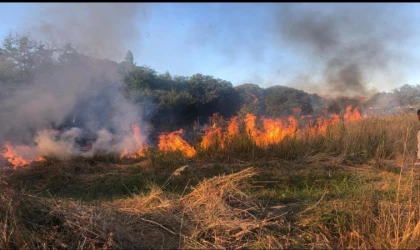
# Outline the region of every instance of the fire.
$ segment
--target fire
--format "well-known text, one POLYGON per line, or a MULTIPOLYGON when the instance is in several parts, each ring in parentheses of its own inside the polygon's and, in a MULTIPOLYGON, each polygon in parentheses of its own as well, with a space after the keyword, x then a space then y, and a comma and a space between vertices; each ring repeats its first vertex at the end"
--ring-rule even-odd
POLYGON ((147 149, 147 145, 143 145, 143 143, 141 139, 141 134, 140 127, 136 124, 131 124, 131 128, 133 132, 133 138, 135 145, 137 149, 135 150, 134 150, 130 148, 125 148, 121 154, 120 153, 120 158, 125 158, 123 157, 131 158, 135 158, 145 156, 145 153, 147 149))
POLYGON ((136 158, 145 156, 146 150, 147 152, 147 148, 146 146, 142 146, 141 148, 134 152, 130 150, 126 149, 124 149, 122 153, 120 155, 120 159, 125 158, 136 158))
POLYGON ((279 119, 263 119, 264 131, 257 142, 257 144, 264 145, 275 144, 279 143, 287 136, 292 135, 296 132, 297 126, 297 122, 295 118, 291 116, 288 119, 288 126, 284 125, 283 121, 279 119))
MULTIPOLYGON (((256 115, 250 113, 245 116, 244 120, 246 133, 255 143, 258 147, 266 147, 269 145, 281 143, 287 136, 295 136, 298 129, 298 122, 294 116, 301 114, 301 108, 295 108, 294 115, 286 119, 274 118, 262 118, 258 121, 256 115)), ((230 119, 227 123, 219 115, 215 114, 211 120, 212 125, 206 129, 200 147, 207 150, 214 145, 218 145, 223 149, 232 142, 232 138, 240 134, 243 128, 241 128, 242 121, 236 116, 230 119)), ((9 143, 4 144, 4 149, 0 154, 3 157, 15 167, 27 165, 34 161, 42 161, 46 159, 39 157, 39 152, 45 153, 47 146, 35 140, 37 144, 36 148, 31 148, 27 146, 13 146, 9 143)), ((348 106, 345 113, 342 118, 336 114, 328 118, 327 110, 324 110, 324 116, 317 118, 314 123, 309 123, 304 130, 300 131, 302 134, 317 135, 325 135, 330 127, 342 119, 345 123, 363 119, 359 112, 359 108, 352 108, 352 106, 348 106)), ((181 137, 184 132, 182 129, 171 133, 163 133, 159 135, 158 149, 161 151, 175 151, 180 150, 185 156, 190 158, 196 155, 196 150, 184 140, 181 137)), ((121 143, 125 146, 120 154, 120 158, 137 158, 145 155, 148 148, 144 141, 141 129, 138 124, 131 124, 132 136, 121 143)), ((56 146, 62 144, 51 144, 55 150, 51 152, 57 155, 65 148, 56 146)), ((83 152, 92 150, 93 141, 88 141, 83 148, 83 152)), ((58 131, 52 130, 44 130, 53 135, 47 136, 52 142, 58 131)), ((312 119, 312 115, 308 118, 312 119)))
POLYGON ((172 152, 179 150, 188 157, 193 157, 196 153, 195 149, 192 147, 185 141, 179 136, 183 134, 183 129, 178 130, 171 133, 162 133, 159 137, 159 141, 158 146, 159 150, 164 151, 174 151, 172 152))
POLYGON ((325 135, 328 128, 329 127, 340 121, 339 115, 335 114, 329 119, 328 119, 324 117, 317 118, 316 123, 316 125, 315 125, 311 123, 306 128, 310 135, 325 135))
POLYGON ((361 120, 362 118, 362 117, 359 112, 359 108, 358 107, 353 109, 353 112, 352 110, 352 106, 348 106, 346 109, 346 112, 344 116, 344 121, 352 121, 361 120))
POLYGON ((340 121, 339 115, 335 114, 334 114, 331 120, 332 124, 334 124, 340 121))
POLYGON ((224 148, 223 137, 222 133, 222 129, 214 126, 211 128, 206 129, 205 134, 202 139, 202 141, 200 145, 202 148, 207 149, 212 145, 214 145, 218 142, 221 148, 224 148))
POLYGON ((205 130, 205 134, 202 139, 200 146, 205 149, 208 149, 211 145, 215 145, 219 142, 219 146, 223 149, 225 146, 225 141, 229 141, 231 140, 233 136, 237 135, 240 133, 239 126, 239 120, 237 116, 236 116, 232 118, 231 118, 227 125, 227 131, 223 132, 222 128, 215 123, 213 124, 212 128, 208 128, 205 130))
POLYGON ((0 153, 5 159, 15 167, 19 167, 22 166, 29 164, 34 161, 42 161, 46 160, 42 157, 31 157, 31 149, 27 146, 18 146, 14 147, 9 143, 5 143, 4 145, 5 151, 2 153, 0 153))
POLYGON ((281 119, 263 118, 263 124, 264 130, 257 129, 255 124, 256 120, 256 116, 252 114, 246 114, 245 120, 247 131, 258 146, 266 146, 270 144, 274 144, 279 143, 288 135, 292 135, 296 132, 297 126, 297 120, 293 117, 288 117, 288 126, 284 125, 281 119))
POLYGON ((229 121, 227 129, 228 130, 227 132, 228 136, 230 136, 231 137, 236 135, 239 134, 239 121, 237 116, 235 116, 229 121))
POLYGON ((263 119, 264 133, 263 131, 259 131, 259 135, 255 140, 258 145, 265 145, 278 143, 283 139, 282 130, 283 124, 282 126, 282 121, 279 119, 263 119))
POLYGON ((253 114, 247 114, 245 118, 246 130, 247 134, 248 132, 252 138, 256 138, 257 136, 258 131, 255 128, 256 116, 253 114))

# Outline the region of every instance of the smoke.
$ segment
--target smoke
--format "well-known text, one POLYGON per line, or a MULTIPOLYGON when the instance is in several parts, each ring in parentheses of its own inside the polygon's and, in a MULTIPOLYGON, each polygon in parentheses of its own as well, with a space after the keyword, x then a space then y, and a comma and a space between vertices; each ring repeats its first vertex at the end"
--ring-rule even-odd
POLYGON ((65 158, 73 155, 90 155, 98 151, 117 153, 125 149, 134 150, 147 140, 147 131, 143 118, 142 106, 133 104, 123 95, 117 63, 78 55, 74 62, 61 65, 56 65, 52 68, 51 73, 37 74, 33 82, 20 85, 14 89, 10 89, 6 84, 0 83, 0 91, 3 93, 7 92, 0 101, 0 144, 7 142, 17 145, 23 144, 32 146, 32 150, 39 155, 53 155, 61 158, 65 158), (131 124, 137 124, 143 128, 140 140, 133 143, 131 124), (86 138, 93 141, 92 149, 87 154, 81 146, 86 138))
POLYGON ((45 130, 38 132, 34 140, 37 144, 36 151, 41 155, 52 155, 61 158, 65 158, 69 156, 76 155, 80 152, 80 146, 76 144, 76 140, 81 137, 83 131, 79 128, 71 128, 70 130, 66 131, 59 136, 58 137, 59 131, 53 130, 45 130))
POLYGON ((284 45, 295 50, 306 58, 312 58, 312 63, 322 65, 324 69, 321 74, 321 78, 316 84, 322 86, 314 86, 310 84, 300 84, 305 90, 322 89, 330 95, 340 95, 351 96, 360 95, 365 96, 373 93, 376 89, 372 88, 369 76, 379 72, 386 75, 396 72, 396 64, 400 63, 403 56, 402 52, 396 49, 402 39, 407 38, 408 30, 402 23, 402 19, 396 15, 388 5, 360 4, 340 4, 325 6, 321 6, 314 4, 282 4, 277 19, 277 26, 280 39, 284 45))
POLYGON ((48 48, 64 58, 53 57, 56 62, 48 66, 44 71, 28 68, 34 75, 34 79, 12 86, 0 81, 0 92, 2 97, 0 101, 0 145, 8 141, 15 145, 30 145, 30 155, 53 155, 60 158, 65 158, 75 155, 88 156, 100 151, 107 153, 119 153, 124 150, 135 151, 147 140, 148 130, 144 121, 144 111, 141 105, 135 104, 126 99, 122 92, 120 64, 108 60, 121 61, 129 48, 135 41, 139 46, 140 36, 138 18, 140 14, 142 24, 147 21, 144 17, 147 12, 147 4, 139 3, 59 3, 55 4, 38 4, 33 8, 34 12, 28 15, 27 26, 20 29, 41 41, 46 41, 48 48), (134 139, 131 124, 138 124, 142 133, 134 139), (66 43, 71 43, 76 50, 66 47, 66 43))
MULTIPOLYGON (((47 36, 50 40, 76 43, 78 49, 87 53, 95 55, 96 57, 120 60, 122 60, 131 42, 136 42, 138 47, 140 35, 138 28, 138 18, 142 12, 146 14, 147 8, 147 4, 141 3, 61 3, 49 4, 37 4, 38 9, 37 12, 30 15, 27 23, 33 24, 25 28, 34 35, 38 35, 43 38, 47 36)), ((141 22, 146 22, 143 17, 141 22)))

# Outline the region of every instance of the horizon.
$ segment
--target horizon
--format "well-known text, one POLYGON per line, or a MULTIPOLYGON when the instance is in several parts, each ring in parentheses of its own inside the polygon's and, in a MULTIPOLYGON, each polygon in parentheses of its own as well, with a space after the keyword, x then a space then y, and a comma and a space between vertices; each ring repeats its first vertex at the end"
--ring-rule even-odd
POLYGON ((68 40, 85 45, 87 49, 94 48, 99 57, 119 62, 123 61, 127 51, 131 49, 137 66, 149 66, 160 74, 168 71, 171 75, 190 76, 199 73, 230 81, 234 87, 248 82, 265 88, 277 85, 290 87, 321 95, 329 95, 333 90, 348 96, 367 96, 379 92, 389 92, 405 84, 417 85, 416 80, 420 75, 415 66, 420 54, 411 48, 420 39, 415 34, 417 30, 416 26, 419 22, 420 5, 415 3, 369 4, 348 4, 298 3, 294 4, 272 3, 167 3, 123 4, 29 3, 3 3, 0 33, 3 37, 9 32, 27 33, 40 40, 57 39, 68 40), (325 78, 325 68, 330 62, 329 53, 334 57, 338 53, 347 53, 348 48, 357 55, 348 54, 342 58, 344 62, 355 60, 358 67, 368 72, 351 71, 346 75, 362 74, 362 78, 348 84, 334 85, 338 79, 325 78), (291 29, 291 35, 283 26, 295 28, 306 18, 306 13, 316 13, 312 18, 321 25, 315 26, 313 31, 296 35, 300 30, 291 29), (343 41, 334 41, 322 40, 327 47, 320 56, 317 44, 305 44, 311 39, 327 34, 333 30, 331 38, 343 41), (349 9, 359 15, 362 21, 339 19, 333 15, 349 9), (375 37, 363 41, 364 37, 379 30, 378 43, 372 51, 368 51, 375 37), (335 17, 332 28, 324 21, 335 17), (375 12, 379 14, 370 19, 363 20, 375 12), (342 29, 349 34, 338 34, 342 29), (333 81, 326 89, 328 80, 333 81), (333 50, 338 43, 338 51, 333 50), (393 25, 386 23, 391 19, 393 25), (123 15, 127 20, 121 21, 123 15), (369 59, 378 56, 374 61, 369 59), (363 37, 358 42, 358 36, 363 37))

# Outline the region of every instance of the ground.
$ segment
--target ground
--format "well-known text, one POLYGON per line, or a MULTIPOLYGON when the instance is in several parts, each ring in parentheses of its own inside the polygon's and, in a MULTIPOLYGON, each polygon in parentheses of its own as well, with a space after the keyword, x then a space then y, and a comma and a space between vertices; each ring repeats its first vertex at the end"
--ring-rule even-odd
POLYGON ((4 188, 0 205, 0 215, 3 220, 1 248, 59 247, 64 248, 228 248, 399 248, 411 248, 419 245, 418 234, 420 230, 418 205, 414 205, 418 197, 419 171, 415 168, 400 169, 393 161, 376 161, 357 163, 338 157, 323 157, 319 155, 297 160, 264 159, 251 162, 232 159, 221 162, 195 161, 184 159, 155 162, 149 159, 113 163, 107 158, 77 158, 67 161, 49 160, 12 170, 6 168, 2 170, 1 183, 4 188))

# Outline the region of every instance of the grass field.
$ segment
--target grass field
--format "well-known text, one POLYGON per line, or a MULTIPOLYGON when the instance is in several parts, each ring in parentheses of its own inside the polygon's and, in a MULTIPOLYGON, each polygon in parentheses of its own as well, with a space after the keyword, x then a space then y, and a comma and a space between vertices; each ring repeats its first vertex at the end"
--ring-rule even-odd
POLYGON ((3 168, 0 179, 0 248, 17 249, 49 248, 104 248, 108 249, 153 248, 241 248, 264 249, 307 248, 417 248, 420 244, 420 170, 415 168, 400 168, 416 160, 416 136, 418 125, 415 115, 392 115, 394 116, 371 117, 349 123, 338 122, 322 133, 299 132, 286 137, 279 143, 261 147, 246 133, 240 133, 223 142, 224 147, 210 146, 205 150, 194 144, 197 153, 192 157, 187 157, 180 152, 164 152, 152 149, 137 159, 122 159, 113 155, 99 155, 89 158, 74 157, 65 161, 48 157, 43 161, 14 169, 3 168))

